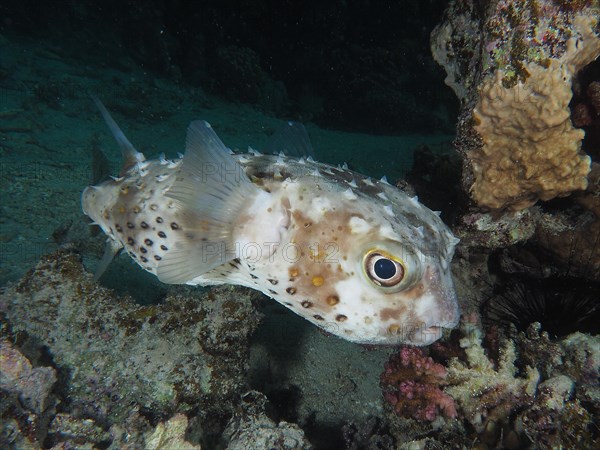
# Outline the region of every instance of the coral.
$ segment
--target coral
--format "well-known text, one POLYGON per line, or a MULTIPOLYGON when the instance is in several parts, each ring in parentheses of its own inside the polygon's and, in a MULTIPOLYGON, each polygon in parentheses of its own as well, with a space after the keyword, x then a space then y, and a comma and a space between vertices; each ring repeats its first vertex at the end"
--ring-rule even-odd
POLYGON ((562 340, 561 345, 564 350, 564 372, 577 381, 581 385, 595 386, 600 376, 600 336, 592 336, 581 333, 573 333, 562 340))
POLYGON ((558 375, 540 384, 538 388, 538 397, 535 405, 518 416, 517 420, 527 437, 540 449, 569 448, 597 448, 599 441, 594 438, 594 421, 589 411, 582 407, 578 399, 572 400, 575 385, 573 380, 564 375, 558 375))
POLYGON ((571 84, 575 75, 600 54, 600 40, 594 30, 598 22, 598 1, 579 8, 563 8, 551 1, 523 2, 512 0, 500 0, 480 9, 472 1, 454 2, 446 12, 445 21, 432 32, 432 50, 435 58, 448 72, 446 83, 452 87, 463 104, 458 128, 457 149, 463 157, 463 186, 477 205, 484 208, 520 210, 530 206, 540 199, 547 200, 586 188, 590 158, 580 151, 585 131, 573 127, 568 106, 572 96, 571 84))
MULTIPOLYGON (((565 69, 564 61, 551 60, 545 68, 535 63, 527 63, 524 68, 529 75, 528 80, 506 89, 502 85, 504 74, 501 70, 482 84, 479 101, 473 111, 474 129, 482 139, 482 147, 465 152, 474 181, 469 191, 477 205, 493 209, 508 208, 518 210, 531 206, 539 199, 547 200, 586 188, 591 159, 579 151, 585 132, 572 126, 568 105, 572 96, 570 82, 574 72, 565 69)), ((600 53, 600 39, 598 44, 600 53)))
MULTIPOLYGON (((477 321, 468 318, 461 325, 462 337, 460 343, 466 353, 449 359, 444 392, 452 396, 457 404, 458 418, 466 421, 470 425, 451 434, 457 439, 456 433, 469 437, 480 446, 488 445, 482 448, 597 448, 598 436, 595 430, 594 415, 599 409, 598 378, 600 371, 600 338, 580 333, 576 333, 557 341, 550 340, 547 333, 541 332, 539 324, 532 324, 525 333, 520 333, 513 339, 494 334, 486 341, 493 346, 500 345, 495 360, 485 354, 495 349, 484 349, 482 342, 482 331, 477 321)), ((446 346, 450 353, 455 353, 450 342, 446 346)), ((443 349, 438 349, 436 353, 443 353, 443 349)))
POLYGON ((229 423, 223 435, 227 443, 227 450, 261 450, 269 448, 275 448, 283 450, 309 450, 313 448, 305 437, 303 432, 297 425, 282 421, 277 423, 268 417, 265 412, 267 399, 265 395, 257 391, 250 391, 242 395, 241 409, 234 416, 229 423))
POLYGON ((200 450, 201 446, 191 444, 185 440, 185 435, 188 424, 188 420, 186 416, 182 414, 178 414, 165 422, 162 422, 158 424, 154 431, 148 433, 146 440, 146 444, 145 448, 149 450, 168 450, 172 449, 185 450, 200 450))
POLYGON ((455 230, 455 235, 462 240, 460 244, 471 247, 478 247, 491 249, 507 247, 517 243, 526 241, 534 235, 536 226, 537 211, 523 210, 525 211, 508 212, 499 217, 494 217, 491 213, 475 212, 470 212, 462 216, 458 225, 455 230))
POLYGON ((577 401, 570 401, 559 407, 544 407, 537 405, 518 416, 517 422, 530 441, 535 443, 535 448, 545 450, 560 448, 598 448, 599 440, 594 438, 594 419, 586 409, 577 401))
POLYGON ((537 368, 526 366, 524 373, 525 377, 517 377, 518 368, 514 365, 517 357, 513 341, 506 341, 500 349, 497 367, 486 355, 482 343, 482 334, 480 329, 475 323, 462 323, 462 329, 464 336, 459 342, 464 349, 467 357, 467 363, 455 358, 451 359, 448 365, 446 379, 448 386, 444 388, 444 392, 452 397, 456 402, 461 413, 478 432, 483 432, 490 420, 497 423, 506 422, 511 413, 532 402, 540 376, 537 368))
POLYGON ((100 423, 111 424, 121 422, 135 410, 148 410, 161 417, 197 408, 201 411, 200 420, 208 423, 207 430, 221 427, 231 414, 237 394, 244 387, 249 335, 258 324, 259 318, 251 303, 254 292, 222 286, 210 291, 185 288, 172 289, 162 304, 143 306, 137 305, 128 297, 120 297, 93 282, 91 276, 85 272, 77 256, 66 249, 46 257, 18 283, 0 295, 0 311, 6 315, 14 333, 27 333, 36 344, 46 346, 50 356, 64 375, 60 391, 69 392, 69 413, 76 418, 91 418, 100 423))
POLYGON ((56 370, 51 367, 34 367, 32 363, 23 353, 7 340, 0 339, 0 448, 41 448, 41 443, 47 431, 48 422, 55 411, 56 399, 51 392, 57 378, 56 370))
POLYGON ((402 347, 398 353, 392 356, 385 365, 385 369, 381 376, 381 384, 386 401, 392 406, 395 413, 402 417, 411 417, 415 419, 433 421, 440 415, 454 419, 457 415, 453 399, 446 394, 439 388, 446 383, 446 369, 440 364, 436 363, 419 348, 411 347, 402 347))
POLYGON ((40 367, 34 368, 29 361, 23 354, 7 341, 0 341, 0 389, 17 394, 21 402, 25 408, 40 415, 48 405, 48 398, 53 385, 57 381, 56 371, 50 367, 40 367))
POLYGON ((69 414, 63 413, 58 413, 51 422, 48 430, 50 442, 57 442, 57 444, 66 448, 73 448, 87 444, 94 443, 110 442, 111 438, 109 433, 91 419, 78 419, 69 414))
POLYGON ((521 363, 527 366, 537 367, 543 379, 549 379, 563 363, 564 351, 560 344, 550 339, 548 333, 541 331, 541 326, 538 322, 530 324, 526 332, 519 333, 516 339, 516 343, 519 349, 521 357, 521 363))

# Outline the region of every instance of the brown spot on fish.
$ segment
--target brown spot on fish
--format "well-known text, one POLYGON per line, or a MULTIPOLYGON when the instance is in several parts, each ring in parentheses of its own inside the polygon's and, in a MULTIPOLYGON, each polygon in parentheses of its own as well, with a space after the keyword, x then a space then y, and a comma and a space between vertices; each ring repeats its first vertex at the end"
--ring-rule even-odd
POLYGON ((272 285, 276 285, 278 284, 278 280, 274 279, 268 279, 268 280, 272 285))
POLYGON ((170 225, 172 230, 177 230, 181 227, 175 222, 172 222, 170 225))
POLYGON ((169 250, 168 249, 168 247, 164 245, 161 245, 160 248, 165 251, 169 250))
POLYGON ((134 229, 135 227, 135 225, 133 223, 129 222, 127 222, 127 227, 130 229, 134 229))
POLYGON ((160 238, 165 238, 167 237, 165 233, 162 231, 160 231, 157 233, 160 238))
POLYGON ((347 320, 347 316, 346 316, 342 314, 338 314, 335 319, 339 322, 343 322, 347 320))
POLYGON ((286 292, 290 295, 294 295, 296 292, 296 288, 292 287, 288 287, 286 290, 286 292))
POLYGON ((320 315, 313 315, 313 318, 320 321, 324 320, 324 318, 320 315))
POLYGON ((160 224, 163 223, 164 219, 163 218, 159 216, 159 217, 156 218, 156 222, 160 224))
POLYGON ((147 229, 148 228, 148 224, 144 221, 142 221, 140 225, 143 229, 147 229))
POLYGON ((140 247, 140 251, 145 254, 146 252, 147 254, 147 249, 144 247, 140 247))
POLYGON ((131 237, 128 237, 127 239, 127 243, 131 246, 133 246, 135 244, 135 240, 131 237))
POLYGON ((151 246, 153 245, 153 241, 149 239, 145 239, 144 241, 146 245, 151 246))
POLYGON ((326 299, 327 304, 330 306, 334 306, 340 302, 339 297, 336 295, 329 295, 326 299))
POLYGON ((159 261, 163 258, 158 255, 154 255, 154 259, 158 261, 159 261))
POLYGON ((290 277, 294 278, 298 276, 299 274, 299 272, 297 268, 296 268, 293 267, 288 270, 290 277))
POLYGON ((307 300, 305 300, 300 304, 305 308, 311 308, 313 305, 313 303, 307 300))

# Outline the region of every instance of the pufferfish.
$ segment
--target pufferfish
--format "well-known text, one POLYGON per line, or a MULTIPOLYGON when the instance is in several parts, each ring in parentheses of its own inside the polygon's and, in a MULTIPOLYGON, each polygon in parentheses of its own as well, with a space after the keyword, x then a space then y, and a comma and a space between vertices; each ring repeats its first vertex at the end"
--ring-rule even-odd
MULTIPOLYGON (((213 285, 226 283, 249 287, 260 291, 327 332, 356 343, 429 345, 441 337, 443 328, 453 328, 458 324, 459 308, 449 268, 457 240, 438 215, 385 180, 376 181, 348 169, 316 162, 310 157, 295 158, 257 153, 235 154, 228 149, 206 121, 193 121, 188 128, 184 155, 178 159, 148 160, 132 146, 99 100, 94 99, 123 152, 124 163, 120 176, 86 188, 82 195, 83 212, 108 235, 108 250, 100 264, 101 272, 116 252, 123 249, 144 269, 168 284, 213 285)), ((285 148, 304 145, 290 142, 280 144, 285 148)))

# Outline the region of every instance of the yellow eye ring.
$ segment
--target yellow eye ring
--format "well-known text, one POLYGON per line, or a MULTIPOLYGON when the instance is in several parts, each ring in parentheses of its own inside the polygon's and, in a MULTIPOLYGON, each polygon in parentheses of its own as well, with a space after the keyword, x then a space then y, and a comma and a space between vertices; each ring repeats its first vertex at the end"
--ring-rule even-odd
POLYGON ((363 263, 363 268, 369 280, 378 286, 383 287, 394 287, 401 283, 405 277, 406 273, 405 263, 384 251, 376 249, 370 251, 365 255, 363 263))

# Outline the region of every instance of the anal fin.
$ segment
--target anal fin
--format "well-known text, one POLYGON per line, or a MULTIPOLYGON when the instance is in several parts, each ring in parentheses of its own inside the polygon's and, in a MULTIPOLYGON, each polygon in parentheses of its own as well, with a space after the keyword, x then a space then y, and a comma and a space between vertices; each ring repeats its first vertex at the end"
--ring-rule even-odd
POLYGON ((109 239, 106 244, 105 248, 104 253, 96 268, 94 275, 94 281, 98 281, 104 273, 112 261, 114 257, 121 249, 122 245, 113 239, 109 239))

